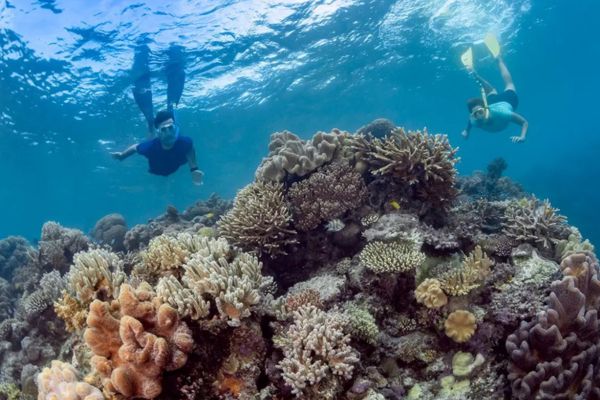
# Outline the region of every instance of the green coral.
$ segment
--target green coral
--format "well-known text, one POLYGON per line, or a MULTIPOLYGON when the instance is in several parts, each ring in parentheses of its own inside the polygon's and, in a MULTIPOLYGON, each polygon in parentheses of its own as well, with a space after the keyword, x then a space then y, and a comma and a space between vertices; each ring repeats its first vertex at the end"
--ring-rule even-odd
POLYGON ((375 345, 377 342, 377 338, 379 334, 379 328, 374 317, 366 308, 358 306, 354 304, 350 304, 347 308, 345 313, 348 318, 348 328, 352 336, 363 340, 370 344, 375 345))
POLYGON ((6 383, 0 383, 0 398, 8 400, 20 400, 21 398, 21 392, 19 388, 13 383, 8 383, 4 382, 6 383))
POLYGON ((390 272, 394 273, 399 272, 407 272, 413 270, 425 261, 425 254, 420 251, 420 249, 409 243, 401 241, 389 242, 375 241, 367 244, 359 255, 360 261, 368 268, 377 273, 390 272))

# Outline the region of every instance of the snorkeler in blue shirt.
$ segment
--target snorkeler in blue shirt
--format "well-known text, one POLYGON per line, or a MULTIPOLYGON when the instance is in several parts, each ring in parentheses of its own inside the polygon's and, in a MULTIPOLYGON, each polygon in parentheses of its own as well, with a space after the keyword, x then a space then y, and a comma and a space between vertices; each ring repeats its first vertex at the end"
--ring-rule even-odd
POLYGON ((463 64, 479 83, 482 89, 482 97, 469 99, 467 105, 470 115, 467 126, 462 133, 463 137, 468 138, 471 128, 474 126, 489 132, 498 132, 507 128, 510 123, 514 123, 521 126, 521 134, 518 136, 512 136, 511 140, 515 143, 523 142, 526 138, 528 127, 528 123, 524 117, 515 112, 518 106, 519 101, 511 75, 500 54, 500 47, 496 39, 493 35, 487 35, 485 41, 486 45, 492 54, 497 59, 499 69, 505 84, 505 88, 502 93, 498 93, 496 89, 476 72, 473 67, 472 56, 472 50, 470 49, 465 52, 462 57, 463 64))
POLYGON ((148 160, 149 172, 156 175, 167 176, 177 171, 179 167, 187 163, 190 169, 193 183, 197 185, 202 185, 203 174, 198 168, 192 138, 180 135, 180 128, 176 123, 172 104, 178 104, 182 94, 185 77, 183 66, 183 55, 180 47, 170 47, 169 52, 169 61, 166 70, 168 88, 167 93, 167 110, 159 111, 154 118, 153 111, 152 94, 150 83, 150 73, 148 65, 149 49, 144 45, 137 48, 133 65, 134 80, 133 92, 136 102, 147 120, 149 139, 131 146, 124 151, 110 153, 116 160, 123 160, 136 153, 145 156, 148 160))

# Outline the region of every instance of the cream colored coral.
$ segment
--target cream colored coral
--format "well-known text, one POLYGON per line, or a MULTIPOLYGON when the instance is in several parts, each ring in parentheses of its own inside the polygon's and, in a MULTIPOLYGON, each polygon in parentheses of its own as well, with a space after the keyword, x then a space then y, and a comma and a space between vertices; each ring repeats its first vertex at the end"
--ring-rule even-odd
POLYGON ((206 293, 214 297, 219 313, 224 317, 229 319, 229 324, 233 326, 239 325, 240 319, 250 315, 250 307, 257 304, 260 299, 259 288, 269 282, 270 278, 264 278, 261 273, 262 265, 256 256, 246 253, 239 253, 231 262, 224 258, 219 258, 217 262, 211 257, 204 257, 199 254, 195 254, 184 267, 185 272, 182 279, 185 284, 194 291, 201 294, 206 293))
POLYGON ((346 322, 340 315, 325 312, 311 305, 302 307, 294 313, 294 322, 285 333, 276 340, 276 345, 282 348, 285 358, 277 365, 283 372, 283 379, 297 397, 302 397, 305 389, 310 386, 315 385, 332 374, 347 380, 351 378, 354 366, 359 360, 358 355, 350 345, 350 336, 344 334, 343 329, 346 322))
POLYGON ((114 298, 118 297, 118 291, 120 286, 124 281, 126 277, 122 269, 123 263, 116 254, 104 249, 94 249, 75 254, 73 263, 67 276, 67 284, 70 292, 81 302, 86 306, 96 297, 96 293, 102 290, 105 297, 114 298))
POLYGON ((360 261, 368 268, 377 273, 392 272, 406 272, 414 269, 425 261, 425 256, 418 247, 413 244, 402 241, 389 242, 375 241, 367 244, 359 255, 360 261))
POLYGON ((160 279, 156 287, 157 296, 161 302, 165 303, 176 309, 181 317, 188 316, 195 320, 208 316, 210 304, 202 298, 201 294, 184 286, 173 276, 166 276, 160 279))
POLYGON ((162 234, 152 239, 149 244, 147 249, 141 253, 141 256, 146 272, 156 276, 163 276, 168 274, 177 272, 178 269, 181 268, 191 253, 189 246, 191 244, 179 240, 176 235, 162 234))
POLYGON ((429 278, 431 279, 426 279, 416 288, 415 293, 416 301, 424 305, 429 308, 438 308, 443 306, 448 303, 448 299, 445 293, 441 288, 441 283, 437 279, 433 279, 429 278))
POLYGON ((38 400, 104 400, 102 393, 98 389, 87 383, 79 381, 74 367, 67 363, 62 362, 58 360, 53 360, 51 364, 50 368, 46 367, 37 375, 38 400))
POLYGON ((465 259, 458 268, 451 269, 439 277, 440 285, 445 292, 453 296, 467 295, 472 290, 482 285, 486 278, 490 275, 493 262, 482 249, 480 246, 477 246, 465 259))
POLYGON ((446 320, 444 325, 446 335, 451 338, 456 342, 461 343, 468 341, 474 333, 477 327, 475 316, 471 312, 464 310, 458 310, 451 313, 446 320))

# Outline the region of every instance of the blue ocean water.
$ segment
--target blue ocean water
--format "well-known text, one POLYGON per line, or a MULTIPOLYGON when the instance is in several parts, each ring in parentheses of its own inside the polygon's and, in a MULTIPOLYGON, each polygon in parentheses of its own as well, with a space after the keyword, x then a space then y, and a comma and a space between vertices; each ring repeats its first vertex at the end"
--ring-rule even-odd
MULTIPOLYGON (((459 168, 463 175, 485 167, 495 157, 504 157, 510 165, 506 173, 541 198, 547 197, 593 242, 600 243, 600 221, 596 208, 600 201, 600 168, 596 160, 600 145, 597 108, 600 83, 598 72, 600 29, 594 17, 600 10, 598 1, 524 0, 279 0, 139 2, 116 1, 87 2, 72 0, 0 0, 0 183, 0 237, 16 234, 35 240, 45 220, 52 220, 88 231, 101 216, 115 211, 124 215, 130 226, 161 213, 169 203, 181 208, 214 192, 229 198, 253 178, 255 168, 266 153, 271 132, 287 129, 303 137, 336 127, 352 131, 378 117, 386 117, 407 128, 447 133, 462 159, 459 168), (177 115, 183 133, 194 139, 201 169, 206 173, 203 187, 193 186, 186 168, 167 178, 148 175, 145 160, 137 156, 119 163, 108 155, 145 138, 145 122, 133 99, 131 69, 135 48, 140 42, 149 45, 155 110, 166 105, 165 52, 173 43, 185 48, 187 81, 177 115), (488 31, 497 34, 520 95, 520 111, 531 123, 527 142, 513 145, 508 138, 519 130, 495 134, 476 131, 466 141, 459 135, 467 120, 465 98, 478 95, 478 88, 460 65, 459 56, 466 47, 481 40, 488 31)), ((478 71, 497 85, 502 85, 497 68, 481 44, 474 46, 478 71)))

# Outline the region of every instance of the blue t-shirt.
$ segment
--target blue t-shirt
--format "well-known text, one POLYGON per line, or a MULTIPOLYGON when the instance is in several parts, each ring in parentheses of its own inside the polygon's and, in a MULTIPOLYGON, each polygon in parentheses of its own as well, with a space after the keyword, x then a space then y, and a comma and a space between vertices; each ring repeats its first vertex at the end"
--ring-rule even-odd
POLYGON ((172 148, 167 150, 162 147, 159 137, 142 142, 136 148, 137 152, 147 158, 149 163, 149 172, 158 175, 167 176, 175 172, 179 167, 187 162, 187 155, 193 148, 193 143, 191 138, 184 136, 179 136, 176 140, 172 148))
POLYGON ((470 121, 472 125, 490 132, 498 132, 504 130, 509 125, 512 120, 513 108, 511 104, 502 100, 501 102, 494 103, 489 105, 489 117, 484 120, 476 119, 470 116, 470 121))

